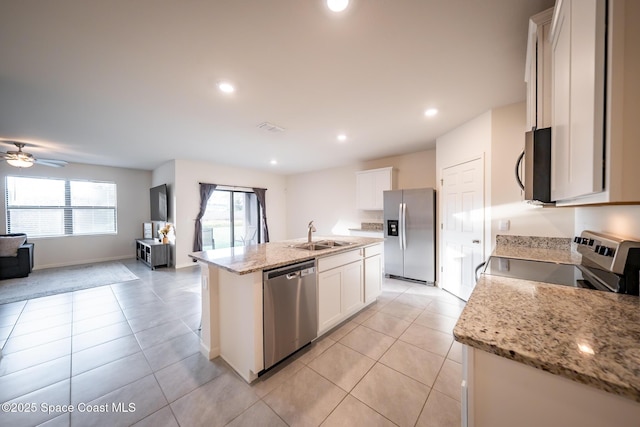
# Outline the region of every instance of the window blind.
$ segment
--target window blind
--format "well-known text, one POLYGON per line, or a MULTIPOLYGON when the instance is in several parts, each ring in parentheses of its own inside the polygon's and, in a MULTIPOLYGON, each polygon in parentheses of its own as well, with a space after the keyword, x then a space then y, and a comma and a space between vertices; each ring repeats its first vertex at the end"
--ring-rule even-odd
POLYGON ((117 202, 116 183, 106 182, 27 177, 6 176, 6 194, 5 192, 7 229, 9 233, 25 233, 30 237, 48 237, 74 235, 113 234, 117 233, 117 202))

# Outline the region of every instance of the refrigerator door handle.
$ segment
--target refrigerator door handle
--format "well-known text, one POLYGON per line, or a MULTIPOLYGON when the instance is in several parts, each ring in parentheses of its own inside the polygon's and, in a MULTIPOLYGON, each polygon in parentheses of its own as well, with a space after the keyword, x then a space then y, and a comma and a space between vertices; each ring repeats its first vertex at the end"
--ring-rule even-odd
POLYGON ((400 206, 402 210, 402 216, 399 218, 402 218, 402 225, 400 228, 402 231, 402 235, 401 239, 402 241, 401 245, 402 249, 403 250, 407 249, 407 228, 406 230, 407 224, 407 204, 405 203, 400 203, 400 206))
POLYGON ((403 209, 403 205, 401 202, 399 205, 398 217, 399 219, 398 229, 399 227, 398 233, 398 237, 399 247, 402 252, 403 248, 403 244, 402 240, 403 232, 403 209))

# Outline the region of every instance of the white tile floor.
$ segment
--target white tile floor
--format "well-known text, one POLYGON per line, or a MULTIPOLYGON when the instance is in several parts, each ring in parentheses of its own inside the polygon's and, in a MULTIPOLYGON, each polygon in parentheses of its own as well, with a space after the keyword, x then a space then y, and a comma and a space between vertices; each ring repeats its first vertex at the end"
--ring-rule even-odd
POLYGON ((460 426, 461 345, 453 341, 452 330, 464 304, 440 289, 386 278, 379 301, 276 367, 249 386, 220 358, 209 361, 199 353, 200 290, 198 268, 151 270, 136 261, 126 261, 125 265, 141 279, 134 281, 21 302, 0 305, 0 346, 4 347, 0 365, 0 403, 6 403, 0 412, 0 425, 5 426, 221 426, 300 426, 460 426), (73 405, 74 412, 67 412, 68 405, 73 405))

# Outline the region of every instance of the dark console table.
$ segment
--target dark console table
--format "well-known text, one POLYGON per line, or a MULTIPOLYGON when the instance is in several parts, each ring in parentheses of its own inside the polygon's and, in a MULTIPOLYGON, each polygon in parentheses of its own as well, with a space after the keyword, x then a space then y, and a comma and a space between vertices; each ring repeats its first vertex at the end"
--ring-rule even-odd
POLYGON ((136 242, 136 259, 140 260, 149 266, 152 270, 159 266, 169 266, 169 246, 171 245, 161 243, 153 239, 138 239, 136 242))

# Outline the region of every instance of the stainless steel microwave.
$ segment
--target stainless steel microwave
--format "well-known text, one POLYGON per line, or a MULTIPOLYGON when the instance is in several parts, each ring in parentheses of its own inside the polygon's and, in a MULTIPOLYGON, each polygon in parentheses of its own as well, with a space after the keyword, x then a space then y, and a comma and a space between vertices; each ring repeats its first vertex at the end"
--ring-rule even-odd
POLYGON ((552 204, 551 195, 551 128, 543 128, 530 131, 525 133, 525 149, 519 157, 516 166, 516 178, 519 185, 524 192, 524 197, 526 201, 537 204, 552 204), (521 165, 524 158, 524 171, 523 169, 524 181, 520 177, 521 165))

